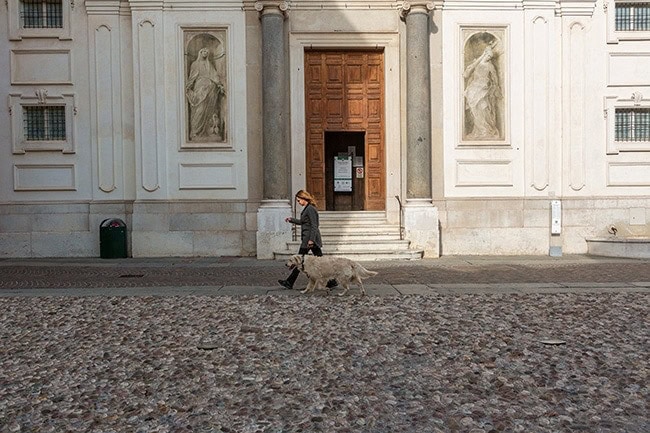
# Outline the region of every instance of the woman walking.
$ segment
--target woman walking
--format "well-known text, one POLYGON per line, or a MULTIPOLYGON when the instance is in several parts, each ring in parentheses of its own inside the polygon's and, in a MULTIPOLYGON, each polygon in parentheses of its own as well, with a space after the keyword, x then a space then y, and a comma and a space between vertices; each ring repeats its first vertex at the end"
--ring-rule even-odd
MULTIPOLYGON (((316 207, 317 203, 313 196, 308 192, 304 190, 300 190, 296 195, 296 199, 299 205, 303 207, 300 217, 300 219, 288 217, 284 221, 301 226, 301 243, 298 254, 305 255, 311 250, 315 256, 322 256, 322 245, 321 234, 319 228, 319 215, 316 207)), ((285 280, 278 280, 279 284, 288 289, 293 289, 293 286, 299 274, 300 270, 295 267, 289 277, 285 280)), ((328 288, 336 285, 335 279, 327 283, 328 288)))

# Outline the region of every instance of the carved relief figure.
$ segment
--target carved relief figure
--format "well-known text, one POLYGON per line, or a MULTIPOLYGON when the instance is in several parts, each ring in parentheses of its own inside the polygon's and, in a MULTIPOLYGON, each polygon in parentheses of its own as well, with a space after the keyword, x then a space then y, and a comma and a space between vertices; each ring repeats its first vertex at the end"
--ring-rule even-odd
MULTIPOLYGON (((224 57, 225 53, 219 39, 208 37, 211 35, 203 34, 193 41, 195 46, 198 42, 202 42, 202 46, 197 51, 195 48, 196 55, 189 68, 185 86, 185 94, 187 99, 189 114, 189 135, 188 140, 192 142, 226 142, 226 129, 225 110, 226 88, 223 75, 224 68, 218 68, 216 61, 224 57), (215 53, 215 50, 221 48, 221 52, 215 53)), ((191 57, 192 50, 188 50, 188 57, 191 57)))
POLYGON ((466 48, 466 58, 468 50, 472 52, 481 52, 466 67, 463 74, 465 85, 463 96, 464 96, 466 112, 464 138, 468 140, 498 140, 503 138, 503 128, 502 123, 503 103, 502 80, 499 73, 498 64, 495 60, 498 55, 496 48, 498 41, 494 36, 486 32, 481 32, 469 39, 466 48))

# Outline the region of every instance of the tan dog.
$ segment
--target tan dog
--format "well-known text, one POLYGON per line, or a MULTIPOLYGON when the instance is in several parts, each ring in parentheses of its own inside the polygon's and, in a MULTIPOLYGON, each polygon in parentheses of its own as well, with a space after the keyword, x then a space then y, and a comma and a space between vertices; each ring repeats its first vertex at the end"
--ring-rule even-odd
POLYGON ((293 255, 285 265, 291 269, 296 267, 308 277, 309 283, 302 293, 306 293, 313 292, 316 288, 325 289, 328 281, 334 279, 342 286, 344 290, 339 296, 345 295, 349 290, 350 283, 355 282, 360 286, 361 294, 366 295, 365 289, 362 283, 362 279, 378 274, 377 272, 368 270, 358 263, 344 257, 326 256, 319 257, 311 255, 293 255))

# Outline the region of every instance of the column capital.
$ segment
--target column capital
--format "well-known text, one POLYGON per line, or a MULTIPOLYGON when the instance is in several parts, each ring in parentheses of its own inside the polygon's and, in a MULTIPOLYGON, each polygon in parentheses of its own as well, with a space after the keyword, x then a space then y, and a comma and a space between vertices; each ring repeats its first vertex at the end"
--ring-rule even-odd
POLYGON ((287 1, 267 0, 261 0, 255 2, 254 6, 255 10, 259 12, 261 16, 267 14, 280 14, 286 18, 286 13, 289 8, 289 5, 287 1))
POLYGON ((420 1, 412 2, 404 1, 399 8, 400 17, 403 19, 410 13, 423 13, 427 14, 435 8, 434 2, 430 1, 420 1))

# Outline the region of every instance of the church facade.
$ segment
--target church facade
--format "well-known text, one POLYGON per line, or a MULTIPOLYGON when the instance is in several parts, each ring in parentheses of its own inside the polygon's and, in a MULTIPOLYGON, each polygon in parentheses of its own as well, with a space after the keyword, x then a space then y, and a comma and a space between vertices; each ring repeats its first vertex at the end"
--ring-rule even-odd
POLYGON ((364 1, 78 0, 8 0, 0 27, 0 91, 7 105, 0 115, 0 257, 99 257, 99 226, 106 218, 121 218, 128 227, 129 254, 135 257, 170 256, 255 256, 266 260, 291 239, 291 228, 283 219, 294 211, 293 195, 305 188, 315 195, 323 212, 382 212, 388 222, 402 222, 406 238, 427 257, 463 254, 513 254, 586 253, 588 239, 613 235, 647 239, 650 228, 650 2, 606 0, 443 0, 428 2, 364 1))

